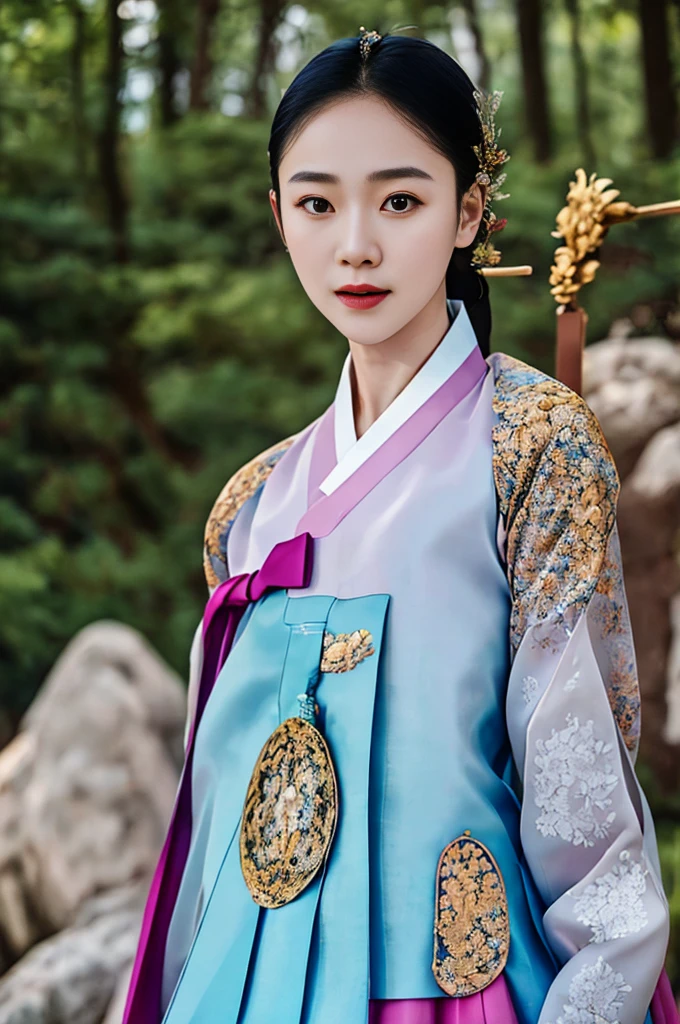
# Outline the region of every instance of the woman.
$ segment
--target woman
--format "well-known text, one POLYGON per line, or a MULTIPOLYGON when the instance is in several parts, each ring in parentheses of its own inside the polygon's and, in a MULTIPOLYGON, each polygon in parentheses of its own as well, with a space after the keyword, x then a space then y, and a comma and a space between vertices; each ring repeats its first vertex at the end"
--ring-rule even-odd
POLYGON ((476 266, 496 257, 489 237, 505 154, 496 144, 493 112, 455 61, 427 41, 363 32, 326 48, 302 70, 283 96, 270 133, 271 210, 308 297, 350 343, 334 403, 318 420, 240 469, 218 498, 206 528, 205 569, 211 596, 193 647, 187 756, 173 819, 150 893, 126 1010, 128 1024, 261 1024, 361 1024, 612 1022, 677 1021, 663 968, 669 925, 650 813, 632 767, 638 739, 639 701, 615 521, 618 476, 597 421, 581 398, 560 383, 508 356, 489 352, 490 314, 486 283, 476 266))

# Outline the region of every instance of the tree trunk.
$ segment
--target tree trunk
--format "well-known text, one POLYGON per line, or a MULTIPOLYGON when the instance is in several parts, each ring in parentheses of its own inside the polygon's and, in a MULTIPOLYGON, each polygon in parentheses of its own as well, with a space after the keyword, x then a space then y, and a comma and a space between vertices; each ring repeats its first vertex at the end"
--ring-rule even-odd
POLYGON ((517 16, 521 57, 524 100, 528 131, 532 139, 535 158, 538 163, 546 163, 551 159, 553 146, 549 115, 543 38, 542 0, 517 0, 517 16))
POLYGON ((639 0, 638 6, 641 28, 642 53, 644 73, 647 129, 652 153, 657 160, 669 158, 677 139, 678 117, 677 103, 674 87, 670 40, 670 30, 667 0, 639 0))
POLYGON ((126 263, 129 258, 127 234, 128 202, 121 176, 119 155, 120 123, 123 58, 121 39, 121 23, 117 13, 118 0, 106 0, 107 46, 107 56, 104 77, 104 115, 102 128, 99 137, 99 153, 100 175, 107 207, 108 219, 114 242, 114 256, 117 263, 126 263))
POLYGON ((469 28, 475 40, 475 46, 480 64, 479 86, 485 91, 489 91, 491 82, 490 65, 484 42, 477 4, 477 0, 461 0, 461 5, 466 15, 469 28))
POLYGON ((85 14, 79 0, 75 0, 71 5, 71 12, 73 16, 73 38, 70 53, 71 87, 74 160, 77 178, 82 193, 86 191, 87 176, 86 124, 84 110, 84 89, 83 64, 85 45, 85 14))
POLYGON ((589 98, 588 82, 589 78, 587 65, 581 42, 581 14, 579 0, 566 0, 567 11, 570 19, 571 35, 571 51, 576 100, 577 135, 580 141, 584 161, 591 171, 595 168, 596 156, 592 133, 592 122, 589 98))
POLYGON ((246 100, 245 109, 247 116, 258 120, 266 115, 266 97, 268 76, 274 70, 276 54, 276 41, 274 35, 275 30, 280 21, 286 0, 261 0, 258 30, 258 43, 251 82, 246 100))
POLYGON ((159 96, 161 123, 163 127, 169 127, 178 120, 180 115, 175 102, 175 83, 177 74, 183 69, 179 51, 179 42, 181 27, 179 23, 178 14, 174 0, 157 0, 159 15, 158 40, 159 67, 160 75, 159 96))
POLYGON ((194 61, 191 78, 190 101, 190 109, 195 110, 205 110, 209 108, 210 104, 208 92, 212 76, 213 67, 211 48, 213 30, 220 8, 220 0, 198 0, 197 6, 196 39, 194 61))

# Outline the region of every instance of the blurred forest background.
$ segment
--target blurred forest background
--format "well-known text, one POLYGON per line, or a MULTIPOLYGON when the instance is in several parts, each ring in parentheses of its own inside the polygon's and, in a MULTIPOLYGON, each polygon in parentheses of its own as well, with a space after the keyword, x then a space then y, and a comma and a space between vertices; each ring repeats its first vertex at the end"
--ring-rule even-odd
MULTIPOLYGON (((190 641, 207 597, 201 564, 203 526, 217 493, 238 465, 317 416, 332 398, 346 343, 309 303, 283 250, 269 209, 267 147, 270 119, 283 90, 305 61, 336 37, 408 24, 455 56, 483 87, 505 90, 498 120, 511 155, 503 213, 509 224, 498 240, 505 264, 532 263, 535 276, 491 282, 495 329, 493 346, 553 372, 554 308, 547 279, 556 241, 550 234, 576 166, 613 178, 623 197, 636 205, 680 198, 678 87, 680 4, 677 0, 466 0, 443 5, 422 0, 312 0, 304 5, 262 0, 5 0, 0 6, 0 744, 6 742, 65 644, 87 623, 109 617, 135 626, 186 679, 190 641)), ((635 333, 680 339, 680 219, 643 220, 615 229, 602 250, 599 278, 582 296, 590 316, 589 341, 605 337, 615 321, 629 317, 635 333)), ((674 916, 680 918, 680 825, 673 798, 656 796, 650 780, 674 916)), ((680 970, 675 950, 669 967, 678 985, 680 970)))

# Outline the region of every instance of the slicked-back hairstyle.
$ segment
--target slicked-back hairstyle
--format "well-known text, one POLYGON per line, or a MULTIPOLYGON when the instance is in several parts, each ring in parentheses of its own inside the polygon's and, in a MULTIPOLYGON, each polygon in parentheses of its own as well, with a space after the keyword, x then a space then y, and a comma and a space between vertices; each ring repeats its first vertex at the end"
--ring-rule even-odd
MULTIPOLYGON (((269 157, 272 186, 280 206, 279 168, 284 155, 314 116, 330 104, 347 98, 371 95, 382 99, 419 135, 453 164, 457 184, 456 207, 459 216, 463 196, 474 183, 480 165, 472 147, 481 144, 482 134, 474 94, 475 86, 463 68, 447 53, 429 41, 414 37, 385 34, 377 44, 372 45, 367 60, 362 59, 359 47, 359 36, 337 40, 310 60, 288 86, 278 106, 272 124, 269 143, 269 157)), ((490 350, 491 313, 486 279, 471 267, 470 259, 476 240, 468 247, 454 249, 446 274, 446 298, 462 298, 470 316, 482 352, 486 357, 490 350)))

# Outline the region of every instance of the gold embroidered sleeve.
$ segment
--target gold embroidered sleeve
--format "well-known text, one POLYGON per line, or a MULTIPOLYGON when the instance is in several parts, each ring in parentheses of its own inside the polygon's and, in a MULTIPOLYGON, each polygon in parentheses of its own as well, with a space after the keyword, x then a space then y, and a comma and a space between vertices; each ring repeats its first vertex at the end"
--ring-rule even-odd
POLYGON ((617 470, 596 418, 584 401, 576 395, 563 422, 554 422, 554 430, 538 460, 525 495, 516 510, 507 538, 508 577, 513 598, 510 631, 511 649, 515 652, 529 628, 534 627, 534 640, 547 646, 564 643, 581 615, 586 612, 611 707, 627 746, 634 754, 638 745, 640 700, 633 640, 627 607, 616 524, 616 509, 620 485, 617 470))
POLYGON ((505 526, 507 573, 513 599, 510 643, 514 654, 528 626, 544 619, 566 615, 568 607, 582 606, 595 588, 604 559, 607 539, 614 524, 619 485, 617 470, 597 420, 583 399, 561 382, 506 354, 496 353, 490 358, 495 376, 493 407, 497 418, 493 429, 493 471, 500 512, 505 526))
POLYGON ((543 449, 523 499, 517 508, 507 536, 508 575, 513 598, 510 644, 515 651, 528 627, 547 620, 556 628, 572 626, 593 595, 605 565, 608 539, 615 522, 619 483, 615 465, 596 419, 585 403, 581 400, 568 406, 570 415, 565 421, 555 423, 554 432, 543 449))
POLYGON ((235 473, 226 484, 216 500, 206 523, 204 538, 203 561, 205 576, 208 587, 211 590, 229 576, 226 554, 228 534, 238 513, 243 506, 264 484, 278 462, 292 444, 296 436, 295 434, 258 455, 235 473))

